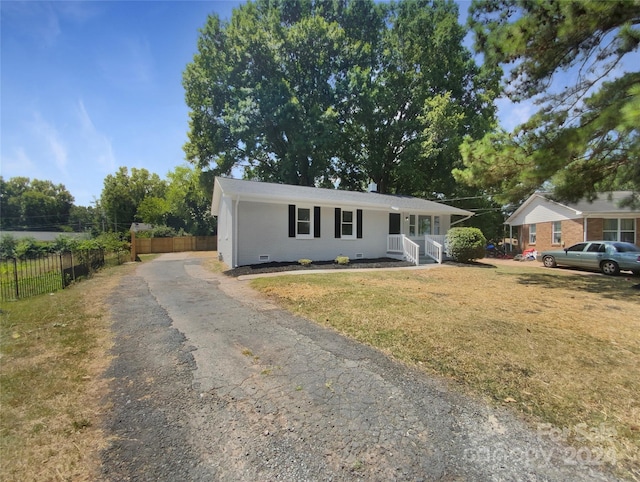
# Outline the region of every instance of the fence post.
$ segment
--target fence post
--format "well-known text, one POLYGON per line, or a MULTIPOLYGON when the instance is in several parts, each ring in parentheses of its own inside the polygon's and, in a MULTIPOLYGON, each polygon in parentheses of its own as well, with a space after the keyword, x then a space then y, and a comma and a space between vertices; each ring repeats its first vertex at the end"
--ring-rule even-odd
MULTIPOLYGON (((137 252, 136 239, 136 235, 134 230, 130 230, 131 238, 131 261, 134 262, 136 261, 137 252)), ((119 261, 119 253, 118 256, 118 264, 120 264, 119 261)))
POLYGON ((63 262, 63 254, 61 251, 59 254, 59 261, 60 271, 61 277, 62 289, 65 289, 66 288, 66 284, 65 280, 63 262))
POLYGON ((15 289, 16 299, 19 299, 19 290, 18 279, 17 262, 17 258, 13 258, 14 271, 15 289))

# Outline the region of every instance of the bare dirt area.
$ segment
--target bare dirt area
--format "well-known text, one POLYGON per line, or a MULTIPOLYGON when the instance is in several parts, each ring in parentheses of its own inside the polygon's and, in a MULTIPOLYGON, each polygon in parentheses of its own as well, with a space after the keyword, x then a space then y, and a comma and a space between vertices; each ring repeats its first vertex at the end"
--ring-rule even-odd
POLYGON ((111 408, 104 427, 112 442, 103 452, 102 480, 230 481, 247 480, 385 480, 616 480, 600 465, 571 463, 566 448, 534 432, 505 410, 493 408, 452 390, 445 382, 394 361, 381 352, 269 304, 240 280, 207 270, 198 256, 175 253, 139 265, 134 275, 124 279, 112 298, 114 341, 112 364, 108 372, 111 393, 104 401, 111 408))

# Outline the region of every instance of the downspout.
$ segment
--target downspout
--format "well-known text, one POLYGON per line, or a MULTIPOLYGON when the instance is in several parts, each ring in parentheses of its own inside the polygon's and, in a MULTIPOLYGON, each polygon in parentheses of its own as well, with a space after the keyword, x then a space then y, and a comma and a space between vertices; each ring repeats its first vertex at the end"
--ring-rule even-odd
POLYGON ((233 238, 233 253, 232 260, 234 268, 238 266, 237 257, 238 259, 238 208, 240 197, 241 196, 237 195, 234 207, 234 217, 233 215, 234 222, 233 229, 234 233, 233 238))
POLYGON ((587 240, 587 217, 586 215, 583 219, 583 242, 586 242, 587 240))

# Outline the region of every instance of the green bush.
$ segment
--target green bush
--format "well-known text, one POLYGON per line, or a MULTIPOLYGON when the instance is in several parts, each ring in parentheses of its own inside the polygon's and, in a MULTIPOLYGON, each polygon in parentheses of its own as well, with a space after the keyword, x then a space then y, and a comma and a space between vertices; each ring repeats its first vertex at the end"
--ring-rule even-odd
POLYGON ((335 262, 340 265, 345 265, 349 264, 349 257, 345 256, 338 256, 337 258, 336 256, 335 262))
POLYGON ((78 249, 103 249, 107 251, 116 253, 129 250, 130 248, 130 243, 127 238, 119 233, 109 232, 105 232, 93 239, 84 241, 78 249))
POLYGON ((484 257, 486 248, 486 239, 480 229, 471 227, 459 227, 450 229, 447 234, 447 252, 455 261, 462 262, 467 262, 484 257))
POLYGON ((0 258, 8 258, 13 257, 15 253, 15 249, 17 245, 17 240, 12 236, 8 234, 3 234, 0 239, 0 258))
POLYGON ((73 251, 77 249, 80 242, 79 240, 62 235, 58 235, 52 245, 52 249, 56 252, 60 252, 73 251))
POLYGON ((308 266, 312 264, 312 260, 304 258, 298 260, 298 263, 303 266, 308 266))
POLYGON ((36 240, 32 237, 27 237, 18 241, 14 251, 15 256, 20 259, 32 259, 48 253, 52 251, 52 243, 48 243, 36 240))
POLYGON ((163 225, 155 226, 151 229, 143 231, 137 232, 136 235, 137 238, 160 238, 181 236, 185 235, 182 229, 178 232, 174 228, 163 225))

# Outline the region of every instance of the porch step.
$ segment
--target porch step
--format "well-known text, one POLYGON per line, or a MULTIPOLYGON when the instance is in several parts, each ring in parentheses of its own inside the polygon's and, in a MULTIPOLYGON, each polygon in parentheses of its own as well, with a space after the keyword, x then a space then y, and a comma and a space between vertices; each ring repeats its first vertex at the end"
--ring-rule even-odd
POLYGON ((436 261, 434 260, 430 257, 425 255, 421 255, 419 258, 419 265, 430 264, 436 264, 436 261))

